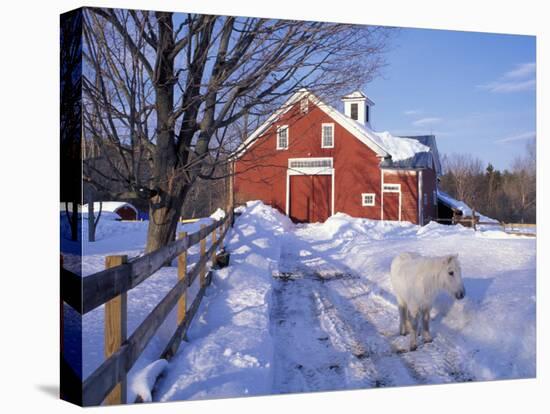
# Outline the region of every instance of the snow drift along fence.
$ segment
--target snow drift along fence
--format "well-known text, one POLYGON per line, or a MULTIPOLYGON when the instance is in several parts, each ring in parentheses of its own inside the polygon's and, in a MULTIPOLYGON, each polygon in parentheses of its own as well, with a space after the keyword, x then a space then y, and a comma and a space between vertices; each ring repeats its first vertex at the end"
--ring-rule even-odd
POLYGON ((172 309, 177 305, 177 327, 168 344, 161 354, 160 358, 170 359, 176 352, 191 322, 197 311, 205 291, 210 282, 211 274, 206 272, 208 261, 216 261, 216 253, 233 221, 233 214, 231 211, 226 217, 207 226, 203 225, 199 231, 192 234, 180 233, 178 239, 166 246, 148 254, 128 260, 126 256, 106 256, 106 269, 100 272, 82 278, 61 267, 61 306, 65 302, 83 315, 105 303, 105 348, 106 360, 82 382, 72 374, 71 381, 63 380, 64 374, 71 374, 63 371, 67 364, 62 355, 62 383, 61 390, 62 398, 86 406, 126 403, 126 376, 145 348, 172 309), (126 339, 127 306, 126 301, 127 292, 135 287, 152 275, 168 262, 178 257, 178 281, 174 286, 135 330, 130 337, 126 339), (187 249, 200 242, 200 259, 187 274, 187 249), (200 288, 191 305, 187 307, 186 291, 198 277, 200 278, 200 288), (213 238, 210 248, 206 251, 206 240, 209 235, 213 238))

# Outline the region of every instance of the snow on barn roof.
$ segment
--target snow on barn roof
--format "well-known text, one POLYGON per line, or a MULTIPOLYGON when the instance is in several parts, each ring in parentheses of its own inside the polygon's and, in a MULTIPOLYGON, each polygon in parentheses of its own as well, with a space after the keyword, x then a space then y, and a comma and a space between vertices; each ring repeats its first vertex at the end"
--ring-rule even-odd
MULTIPOLYGON (((127 207, 135 211, 136 215, 138 213, 137 209, 131 204, 126 202, 112 201, 102 201, 102 211, 107 212, 111 212, 115 213, 119 209, 123 207, 127 207)), ((94 202, 94 211, 97 212, 100 210, 100 202, 94 202)), ((88 212, 88 204, 82 205, 82 213, 87 214, 88 212)))
MULTIPOLYGON (((439 202, 447 206, 453 210, 462 213, 462 217, 471 217, 473 214, 473 210, 465 203, 461 201, 455 199, 445 192, 439 189, 438 188, 437 193, 438 202, 439 202)), ((483 222, 489 223, 487 222, 499 223, 499 221, 481 214, 478 210, 474 214, 483 222)))
POLYGON ((434 135, 402 137, 395 136, 387 131, 377 132, 345 115, 330 105, 325 103, 310 91, 304 88, 291 96, 288 100, 245 140, 237 150, 237 158, 241 156, 254 141, 293 106, 298 101, 306 97, 376 153, 379 157, 383 158, 381 165, 388 168, 412 169, 417 168, 430 168, 434 165, 437 174, 441 174, 441 169, 434 135))
POLYGON ((431 158, 429 166, 431 166, 432 161, 437 175, 442 175, 442 169, 441 165, 438 151, 435 136, 433 135, 422 135, 420 136, 403 136, 399 138, 406 139, 413 139, 430 148, 430 152, 428 154, 431 156, 428 158, 431 158))
POLYGON ((438 200, 452 209, 461 212, 463 216, 472 216, 472 210, 466 203, 457 200, 452 197, 444 191, 437 189, 437 196, 438 200))
POLYGON ((390 157, 385 157, 381 164, 381 167, 403 169, 430 168, 434 167, 437 175, 441 175, 441 167, 435 137, 434 135, 416 136, 394 136, 389 131, 377 132, 371 129, 367 126, 346 117, 346 119, 350 121, 365 135, 386 151, 390 157))

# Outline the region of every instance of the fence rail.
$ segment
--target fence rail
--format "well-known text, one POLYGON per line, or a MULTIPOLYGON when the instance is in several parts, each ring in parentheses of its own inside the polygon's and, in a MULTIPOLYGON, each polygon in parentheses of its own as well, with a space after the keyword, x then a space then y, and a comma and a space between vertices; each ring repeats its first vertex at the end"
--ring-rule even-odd
POLYGON ((84 406, 125 403, 125 383, 127 374, 170 312, 178 305, 178 319, 175 331, 159 358, 169 359, 175 354, 198 309, 206 288, 210 282, 211 274, 205 272, 209 261, 215 262, 217 249, 221 245, 233 219, 231 211, 226 217, 207 226, 202 225, 200 231, 189 235, 186 234, 164 247, 148 254, 127 261, 125 256, 107 256, 106 261, 107 269, 82 278, 65 269, 61 268, 61 299, 83 315, 105 303, 105 344, 106 360, 82 382, 81 395, 63 396, 70 401, 81 401, 84 406), (126 293, 147 279, 164 265, 178 257, 178 281, 135 330, 130 337, 126 339, 126 293), (187 249, 200 242, 201 246, 200 260, 187 273, 187 249), (200 288, 190 307, 186 309, 186 291, 200 275, 200 288), (210 248, 206 251, 206 238, 212 234, 212 242, 210 248))
POLYGON ((536 229, 536 224, 524 223, 516 223, 494 222, 480 221, 478 216, 471 216, 473 217, 459 219, 455 218, 445 219, 441 218, 436 220, 437 222, 444 223, 461 224, 472 228, 477 231, 479 225, 493 226, 497 226, 501 227, 503 231, 511 234, 529 236, 536 237, 536 232, 517 231, 514 229, 536 229))

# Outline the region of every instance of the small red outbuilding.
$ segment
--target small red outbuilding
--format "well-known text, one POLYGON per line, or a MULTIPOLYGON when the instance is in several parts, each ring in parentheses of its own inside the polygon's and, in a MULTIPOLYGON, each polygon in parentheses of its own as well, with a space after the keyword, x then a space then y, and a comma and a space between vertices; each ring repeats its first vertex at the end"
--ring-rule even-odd
POLYGON ((342 98, 344 113, 323 102, 310 91, 303 89, 293 95, 241 145, 235 163, 234 189, 236 201, 260 200, 280 210, 297 222, 321 222, 338 211, 357 217, 384 220, 397 220, 423 224, 437 217, 437 178, 440 173, 440 164, 434 135, 397 137, 387 132, 375 132, 371 127, 372 101, 361 92, 355 92, 342 98))
MULTIPOLYGON (((103 212, 115 213, 119 216, 121 220, 133 221, 138 220, 138 210, 131 204, 126 202, 110 201, 106 201, 102 202, 94 202, 93 208, 97 216, 100 210, 103 212)), ((88 206, 86 203, 83 207, 83 213, 88 213, 88 206)))

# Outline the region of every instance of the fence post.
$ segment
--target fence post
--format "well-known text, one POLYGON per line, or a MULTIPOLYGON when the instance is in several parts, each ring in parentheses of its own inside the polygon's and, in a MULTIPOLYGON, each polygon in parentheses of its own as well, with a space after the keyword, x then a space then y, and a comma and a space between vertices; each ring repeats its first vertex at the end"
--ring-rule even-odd
MULTIPOLYGON (((201 287, 205 286, 206 278, 206 264, 201 268, 200 273, 200 285, 201 287)), ((200 256, 199 261, 204 255, 205 257, 206 250, 206 236, 200 240, 200 256)), ((201 232, 206 226, 205 224, 201 224, 200 228, 201 232)))
POLYGON ((477 230, 476 227, 476 218, 475 209, 472 209, 472 226, 475 232, 477 230))
MULTIPOLYGON (((212 231, 212 245, 214 245, 217 241, 217 229, 214 229, 213 233, 212 231)), ((214 263, 216 255, 216 249, 214 249, 211 257, 212 263, 214 263)))
MULTIPOLYGON (((64 302, 60 292, 60 350, 61 358, 64 356, 64 302)), ((60 274, 62 274, 63 270, 64 263, 64 259, 62 254, 60 254, 60 274)), ((60 277, 60 291, 63 290, 62 289, 62 285, 63 281, 60 277)))
MULTIPOLYGON (((186 316, 187 288, 178 301, 177 322, 178 327, 182 323, 186 316)), ((186 278, 187 262, 187 249, 178 256, 178 280, 184 279, 186 278)), ((179 232, 179 239, 183 239, 187 237, 187 232, 179 232)))
MULTIPOLYGON (((119 349, 122 344, 127 338, 127 293, 125 292, 105 303, 105 319, 104 348, 105 357, 108 358, 119 349)), ((105 399, 105 405, 123 404, 126 403, 126 376, 123 381, 117 384, 105 399)), ((107 268, 115 267, 122 264, 127 263, 127 255, 117 255, 115 256, 107 256, 105 263, 107 268)))

